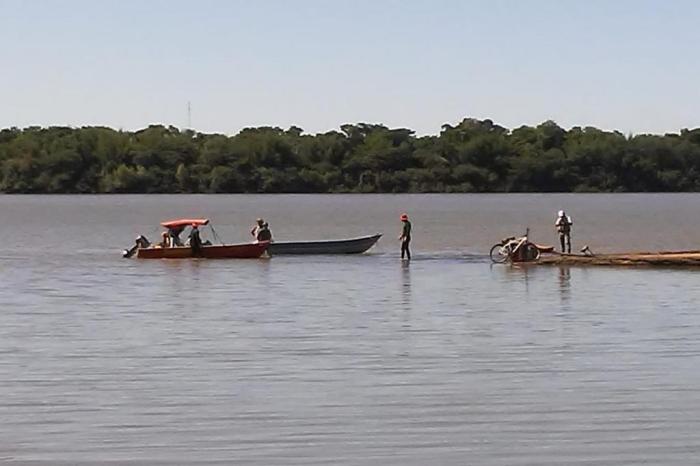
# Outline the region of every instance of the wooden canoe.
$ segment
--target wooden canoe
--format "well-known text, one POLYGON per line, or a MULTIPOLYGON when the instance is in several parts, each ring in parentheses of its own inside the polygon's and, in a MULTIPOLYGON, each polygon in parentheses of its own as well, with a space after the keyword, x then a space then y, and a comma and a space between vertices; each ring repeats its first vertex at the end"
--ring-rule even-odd
POLYGON ((267 250, 271 255, 313 255, 336 254, 358 254, 366 252, 369 249, 381 238, 381 234, 350 239, 334 240, 307 241, 285 242, 272 242, 267 250))
POLYGON ((580 265, 605 266, 700 266, 700 251, 664 251, 662 252, 642 252, 607 254, 586 255, 578 254, 561 254, 557 253, 550 255, 543 255, 534 263, 544 265, 580 265))
POLYGON ((210 259, 255 258, 259 258, 265 251, 270 243, 268 242, 260 242, 258 243, 253 243, 230 245, 209 245, 201 247, 201 253, 195 257, 191 248, 187 247, 159 248, 159 247, 139 248, 137 252, 137 258, 148 259, 180 259, 197 257, 210 259))

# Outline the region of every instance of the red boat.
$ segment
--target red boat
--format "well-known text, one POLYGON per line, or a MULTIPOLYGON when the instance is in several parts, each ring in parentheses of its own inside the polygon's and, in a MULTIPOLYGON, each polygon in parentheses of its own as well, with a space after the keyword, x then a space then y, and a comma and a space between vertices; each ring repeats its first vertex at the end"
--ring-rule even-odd
MULTIPOLYGON (((173 259, 196 258, 219 259, 242 258, 258 258, 265 252, 269 245, 268 241, 252 243, 228 245, 224 244, 215 245, 205 242, 196 250, 190 246, 181 244, 178 236, 188 227, 197 227, 209 225, 209 219, 179 219, 160 223, 167 229, 168 244, 161 244, 153 245, 143 236, 138 237, 134 246, 130 249, 124 251, 123 256, 128 258, 136 254, 136 258, 149 259, 173 259)), ((215 236, 217 234, 212 230, 215 236)))
POLYGON ((202 246, 198 255, 194 255, 191 246, 164 248, 158 247, 138 248, 136 258, 149 259, 177 259, 198 257, 212 259, 241 258, 258 258, 264 253, 270 242, 229 245, 208 245, 202 246))

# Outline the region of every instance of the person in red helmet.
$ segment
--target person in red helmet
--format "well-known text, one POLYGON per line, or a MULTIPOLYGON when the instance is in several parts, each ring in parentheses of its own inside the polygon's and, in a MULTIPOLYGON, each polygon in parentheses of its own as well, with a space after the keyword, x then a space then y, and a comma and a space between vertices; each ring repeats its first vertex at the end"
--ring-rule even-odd
POLYGON ((401 241, 401 259, 407 258, 409 261, 411 258, 411 253, 409 248, 411 239, 411 232, 412 226, 407 214, 405 213, 400 216, 402 224, 402 232, 398 239, 401 241))

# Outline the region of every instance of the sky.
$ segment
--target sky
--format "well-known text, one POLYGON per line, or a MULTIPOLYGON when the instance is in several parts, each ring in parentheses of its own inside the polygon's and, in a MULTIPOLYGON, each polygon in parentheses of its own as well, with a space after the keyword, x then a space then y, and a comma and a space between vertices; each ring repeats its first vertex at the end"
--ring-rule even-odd
POLYGON ((554 120, 563 127, 590 126, 636 134, 676 132, 682 128, 700 127, 700 63, 697 52, 700 39, 700 2, 693 0, 473 0, 202 0, 198 1, 118 0, 0 0, 0 127, 103 125, 132 131, 154 123, 188 128, 188 106, 191 102, 191 127, 200 131, 233 134, 248 126, 299 126, 309 133, 326 132, 346 123, 364 122, 411 128, 419 134, 437 134, 444 123, 455 124, 465 117, 488 118, 508 128, 554 120))

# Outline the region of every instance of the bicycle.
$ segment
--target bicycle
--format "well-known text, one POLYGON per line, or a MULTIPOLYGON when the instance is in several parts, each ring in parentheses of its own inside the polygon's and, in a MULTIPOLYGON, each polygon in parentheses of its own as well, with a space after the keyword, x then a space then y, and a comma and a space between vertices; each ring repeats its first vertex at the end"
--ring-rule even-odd
POLYGON ((504 238, 500 243, 496 244, 490 249, 489 256, 493 263, 504 263, 510 260, 512 262, 525 262, 537 260, 540 256, 541 250, 537 245, 529 241, 529 227, 524 236, 518 237, 512 237, 504 238))

